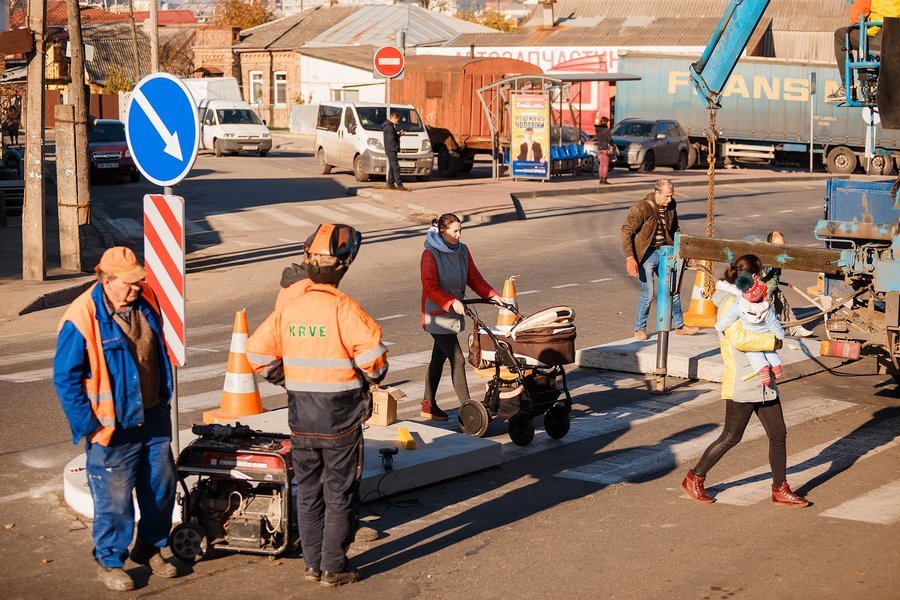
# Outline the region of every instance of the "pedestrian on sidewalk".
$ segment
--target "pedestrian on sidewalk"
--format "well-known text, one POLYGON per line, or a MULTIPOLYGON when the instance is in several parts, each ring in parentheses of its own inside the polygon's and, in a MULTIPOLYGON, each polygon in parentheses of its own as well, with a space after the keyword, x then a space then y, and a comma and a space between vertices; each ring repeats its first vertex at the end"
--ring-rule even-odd
POLYGON ((76 299, 62 317, 54 363, 54 384, 76 444, 85 437, 87 479, 93 502, 93 553, 101 580, 110 590, 125 591, 135 588, 131 576, 123 568, 133 536, 135 523, 132 493, 136 492, 140 515, 136 539, 130 553, 132 561, 149 566, 154 575, 170 578, 179 574, 176 564, 159 553, 168 543, 174 506, 175 474, 171 449, 170 399, 172 394, 171 366, 166 352, 158 303, 153 291, 143 280, 146 273, 130 249, 118 246, 105 251, 96 269, 98 282, 76 299))
POLYGON ((595 136, 598 152, 598 173, 599 179, 598 183, 602 185, 609 183, 607 179, 608 177, 610 160, 615 147, 613 143, 609 126, 609 118, 604 116, 595 122, 595 136))
MULTIPOLYGON (((804 507, 810 505, 806 499, 792 491, 786 480, 786 428, 777 385, 773 379, 763 386, 746 357, 746 353, 778 350, 782 343, 771 333, 758 333, 746 330, 738 319, 723 332, 718 332, 723 365, 721 395, 725 402, 725 421, 722 433, 705 451, 695 466, 689 470, 681 485, 683 491, 698 502, 711 503, 715 500, 705 491, 705 479, 710 469, 733 447, 740 441, 752 415, 756 414, 769 439, 769 461, 773 479, 771 490, 772 503, 792 507, 804 507)), ((738 299, 735 283, 742 274, 759 277, 762 272, 762 263, 757 256, 749 254, 740 257, 726 269, 724 276, 718 283, 712 299, 721 317, 738 299)))
MULTIPOLYGON (((621 241, 626 261, 627 274, 640 279, 641 289, 634 326, 634 339, 641 341, 647 339, 646 327, 651 298, 655 293, 654 281, 659 263, 659 247, 674 244, 674 234, 680 231, 674 196, 674 186, 670 180, 662 179, 656 182, 655 190, 634 204, 629 210, 626 220, 621 229, 621 241)), ((677 289, 673 299, 673 323, 678 335, 694 335, 699 329, 685 325, 679 295, 677 289)))
POLYGON ((305 241, 304 256, 306 278, 300 278, 289 287, 291 293, 281 297, 275 309, 247 341, 247 355, 253 369, 271 383, 284 387, 288 393, 288 422, 291 433, 293 469, 297 487, 297 510, 301 548, 306 565, 304 579, 329 588, 356 582, 360 574, 350 566, 346 553, 358 530, 359 492, 364 442, 361 428, 373 410, 369 387, 380 382, 388 371, 387 351, 382 342, 381 329, 359 304, 337 288, 358 252, 362 237, 352 226, 323 224, 305 241))
POLYGON ((404 133, 397 128, 397 124, 401 121, 398 113, 392 112, 383 127, 383 143, 387 161, 387 165, 386 186, 401 191, 409 191, 403 184, 401 176, 398 155, 400 151, 400 138, 404 133))
MULTIPOLYGON (((797 319, 787 299, 779 286, 782 272, 782 268, 766 266, 763 271, 763 279, 767 287, 767 297, 782 322, 795 322, 797 319)), ((812 337, 813 332, 800 325, 789 328, 788 334, 793 337, 812 337)), ((781 245, 785 245, 785 239, 782 233, 776 230, 769 233, 766 242, 781 245)))
POLYGON ((20 120, 20 116, 18 108, 14 105, 11 105, 8 109, 5 118, 5 123, 10 140, 10 145, 19 145, 18 136, 19 136, 20 120))
POLYGON ((421 308, 423 328, 432 336, 434 342, 431 359, 426 374, 424 396, 419 414, 422 418, 445 422, 449 418, 436 402, 436 395, 445 361, 450 361, 452 383, 460 404, 470 399, 465 372, 465 360, 457 336, 466 327, 462 301, 467 286, 482 298, 488 298, 500 305, 501 297, 484 279, 478 270, 466 245, 460 241, 461 231, 461 221, 455 214, 447 213, 434 220, 426 236, 420 266, 423 291, 421 308))

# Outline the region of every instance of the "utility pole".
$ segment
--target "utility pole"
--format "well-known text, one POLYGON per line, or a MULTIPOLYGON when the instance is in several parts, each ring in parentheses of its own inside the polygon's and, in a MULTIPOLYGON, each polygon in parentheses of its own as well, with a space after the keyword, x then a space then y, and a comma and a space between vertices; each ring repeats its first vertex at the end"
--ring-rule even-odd
POLYGON ((159 58, 159 44, 158 21, 158 0, 150 0, 149 4, 151 51, 151 72, 155 73, 160 71, 159 58))
POLYGON ((44 281, 46 277, 44 225, 44 128, 45 32, 46 0, 29 0, 27 25, 34 35, 34 46, 28 56, 25 113, 26 144, 25 151, 25 189, 22 222, 23 258, 23 281, 44 281))
MULTIPOLYGON (((70 65, 70 82, 68 92, 69 99, 68 103, 74 105, 75 149, 76 201, 78 213, 77 224, 82 225, 90 222, 90 202, 88 148, 87 122, 88 112, 84 73, 84 49, 80 10, 78 0, 67 0, 67 11, 71 60, 70 65)), ((63 268, 73 268, 80 271, 81 266, 74 267, 63 264, 63 268)), ((81 240, 76 231, 76 239, 81 240)))
POLYGON ((79 189, 76 173, 76 124, 75 107, 71 104, 55 105, 56 137, 57 206, 58 212, 60 259, 62 269, 81 271, 81 252, 78 217, 77 193, 79 189))
POLYGON ((133 58, 134 58, 136 73, 136 79, 141 80, 143 73, 139 52, 137 38, 137 29, 134 16, 134 9, 133 0, 128 0, 128 5, 131 25, 132 43, 133 58))

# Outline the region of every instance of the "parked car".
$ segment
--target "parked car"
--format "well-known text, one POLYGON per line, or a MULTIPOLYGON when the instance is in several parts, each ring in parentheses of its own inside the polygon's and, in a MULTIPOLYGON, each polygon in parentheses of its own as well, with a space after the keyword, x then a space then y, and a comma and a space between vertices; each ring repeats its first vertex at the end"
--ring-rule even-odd
MULTIPOLYGON (((320 174, 329 174, 333 167, 351 169, 358 182, 368 181, 371 175, 386 175, 387 162, 383 144, 383 126, 388 116, 387 104, 356 102, 330 101, 319 104, 315 143, 317 164, 320 174)), ((400 118, 398 129, 403 133, 400 139, 399 166, 401 175, 414 176, 420 181, 428 181, 433 170, 434 156, 428 134, 417 109, 410 105, 390 104, 390 112, 396 112, 400 118)))
POLYGON ((690 152, 689 138, 676 120, 656 120, 626 119, 616 124, 612 132, 613 141, 619 150, 617 165, 626 166, 631 170, 653 171, 656 166, 670 166, 679 171, 688 168, 690 152))
POLYGON ((127 178, 132 182, 138 182, 140 175, 130 155, 126 140, 125 126, 121 121, 109 119, 99 119, 94 121, 94 126, 88 130, 88 154, 90 158, 90 178, 105 177, 123 179, 127 178))

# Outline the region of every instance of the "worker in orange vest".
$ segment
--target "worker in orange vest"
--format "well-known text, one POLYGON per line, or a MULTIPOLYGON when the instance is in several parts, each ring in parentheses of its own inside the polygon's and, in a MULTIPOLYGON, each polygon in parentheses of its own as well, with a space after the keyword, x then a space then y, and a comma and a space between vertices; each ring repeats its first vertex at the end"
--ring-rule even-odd
POLYGON ((382 342, 380 328, 356 301, 336 288, 358 252, 361 236, 355 229, 346 225, 323 224, 305 241, 304 258, 308 279, 302 279, 290 286, 291 294, 280 299, 274 310, 247 341, 247 352, 252 368, 270 382, 285 387, 288 393, 293 465, 297 487, 297 508, 302 551, 306 564, 305 578, 330 588, 357 581, 358 573, 350 567, 346 554, 358 526, 359 484, 362 469, 363 445, 362 426, 371 414, 370 386, 381 381, 388 370, 387 351, 382 342))
POLYGON ((136 494, 141 516, 131 557, 135 562, 149 566, 155 576, 176 577, 179 568, 159 553, 166 546, 172 522, 175 490, 174 463, 170 448, 171 434, 169 405, 172 392, 171 366, 166 352, 158 303, 153 291, 143 280, 146 273, 130 249, 118 246, 106 250, 96 268, 98 282, 72 302, 61 321, 53 371, 54 384, 71 429, 74 443, 85 437, 87 479, 93 502, 93 555, 99 566, 98 576, 110 590, 123 591, 134 589, 134 581, 123 568, 134 531, 135 521, 132 493, 136 494))

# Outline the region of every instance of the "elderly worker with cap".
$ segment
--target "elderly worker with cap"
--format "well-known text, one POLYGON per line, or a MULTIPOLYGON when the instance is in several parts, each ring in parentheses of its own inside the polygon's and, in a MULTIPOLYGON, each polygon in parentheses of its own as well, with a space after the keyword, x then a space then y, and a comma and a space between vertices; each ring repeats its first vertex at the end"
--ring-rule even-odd
POLYGON ((175 564, 159 553, 166 545, 172 522, 175 488, 174 461, 170 450, 171 436, 169 403, 172 392, 171 367, 165 347, 158 303, 152 290, 143 280, 146 273, 130 249, 118 246, 106 250, 96 268, 98 282, 76 299, 62 317, 53 369, 54 384, 76 444, 85 439, 87 479, 94 506, 93 530, 94 554, 100 580, 111 590, 126 591, 135 588, 131 576, 123 569, 134 533, 135 519, 132 495, 135 490, 141 516, 130 557, 135 562, 149 567, 154 575, 173 578, 179 573, 175 564))

